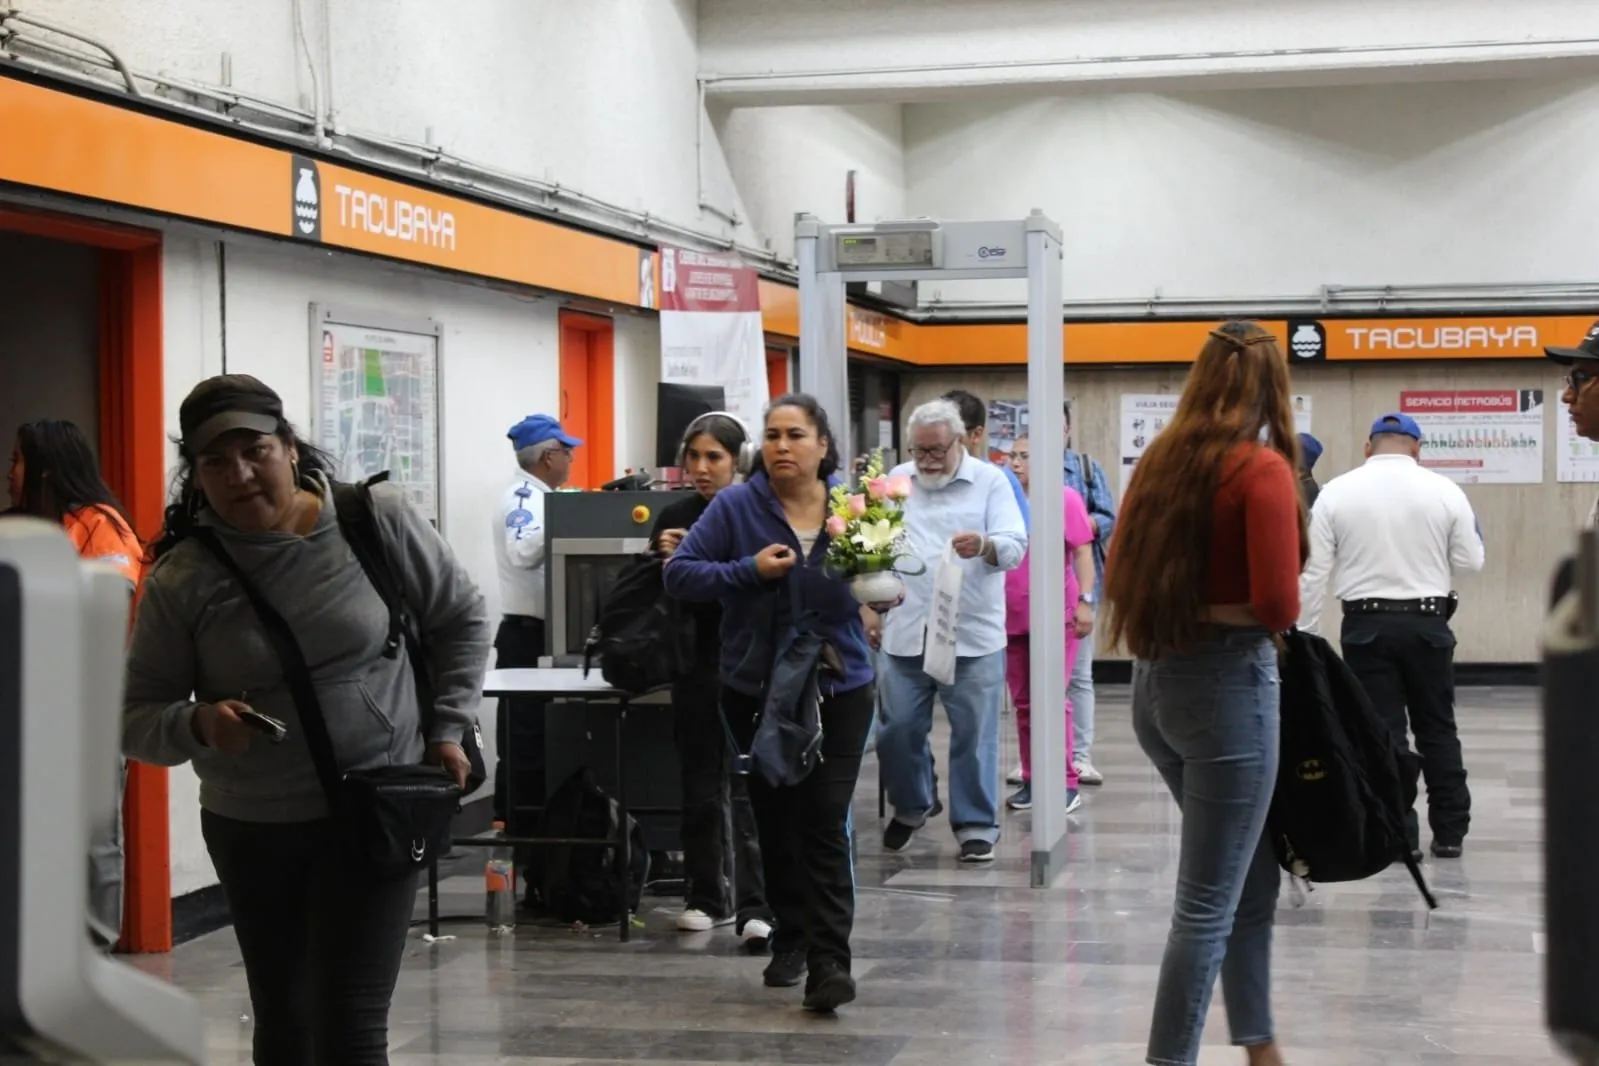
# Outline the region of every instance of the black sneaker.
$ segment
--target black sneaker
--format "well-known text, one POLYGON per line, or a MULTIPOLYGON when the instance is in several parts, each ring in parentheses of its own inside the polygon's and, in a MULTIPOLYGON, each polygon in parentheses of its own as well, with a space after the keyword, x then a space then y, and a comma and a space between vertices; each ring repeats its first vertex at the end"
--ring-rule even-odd
POLYGON ((994 845, 988 841, 977 839, 965 841, 961 846, 960 859, 962 863, 974 864, 987 863, 994 861, 994 845))
POLYGON ((832 1013, 839 1007, 854 1001, 856 997, 856 986, 852 976, 836 963, 827 963, 814 973, 807 984, 803 1006, 805 1010, 821 1013, 832 1013))
POLYGON ((1434 857, 1445 859, 1456 859, 1461 857, 1463 852, 1463 846, 1458 843, 1448 845, 1435 840, 1431 844, 1431 851, 1434 857))
POLYGON ((886 850, 892 852, 902 852, 909 846, 918 829, 896 819, 891 820, 885 829, 883 837, 883 845, 886 850))
POLYGON ((807 950, 802 948, 777 951, 763 973, 764 983, 767 987, 787 988, 799 985, 807 972, 807 950))
POLYGON ((1030 783, 1024 783, 1007 799, 1006 804, 1009 809, 1019 811, 1031 810, 1033 803, 1030 783))

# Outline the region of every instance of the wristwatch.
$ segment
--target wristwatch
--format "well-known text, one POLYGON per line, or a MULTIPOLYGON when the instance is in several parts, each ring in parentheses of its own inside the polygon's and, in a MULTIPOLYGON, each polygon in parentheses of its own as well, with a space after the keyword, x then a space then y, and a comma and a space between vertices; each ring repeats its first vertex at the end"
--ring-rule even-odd
POLYGON ((1092 592, 1080 594, 1079 598, 1079 602, 1087 605, 1092 608, 1096 608, 1096 597, 1092 592))

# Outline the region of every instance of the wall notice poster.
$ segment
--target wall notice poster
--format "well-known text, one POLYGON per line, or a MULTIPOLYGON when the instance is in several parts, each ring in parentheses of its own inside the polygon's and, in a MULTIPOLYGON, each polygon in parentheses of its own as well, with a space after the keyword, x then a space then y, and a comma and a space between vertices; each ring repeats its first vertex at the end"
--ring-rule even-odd
MULTIPOLYGON (((1178 394, 1124 394, 1121 398, 1121 421, 1118 498, 1125 493, 1135 467, 1155 435, 1162 430, 1175 412, 1179 398, 1178 394)), ((1311 433, 1313 401, 1308 395, 1296 394, 1292 397, 1296 433, 1311 433)))
POLYGON ((663 246, 659 297, 661 342, 661 382, 723 387, 726 409, 752 426, 757 423, 769 398, 763 325, 760 310, 757 272, 735 254, 712 254, 663 246))
POLYGON ((1539 389, 1510 390, 1406 391, 1400 393, 1400 410, 1414 418, 1423 431, 1421 463, 1459 483, 1533 484, 1543 481, 1543 390, 1539 389))
POLYGON ((432 324, 419 325, 412 330, 386 329, 337 321, 337 313, 313 308, 314 336, 318 350, 315 358, 313 440, 334 458, 336 478, 352 483, 385 471, 437 528, 441 519, 439 365, 439 335, 432 324))
POLYGON ((1599 442, 1592 441, 1578 435, 1571 422, 1568 407, 1562 403, 1556 414, 1557 428, 1557 482, 1599 482, 1599 442))
POLYGON ((989 402, 988 413, 987 440, 990 460, 1001 465, 1008 465, 1010 452, 1016 440, 1027 432, 1028 422, 1028 404, 1026 400, 994 400, 989 402))

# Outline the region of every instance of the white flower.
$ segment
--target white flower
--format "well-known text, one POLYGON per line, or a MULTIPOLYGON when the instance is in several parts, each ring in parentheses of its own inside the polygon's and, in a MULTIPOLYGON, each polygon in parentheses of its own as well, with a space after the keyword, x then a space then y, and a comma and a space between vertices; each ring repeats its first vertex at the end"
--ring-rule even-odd
POLYGON ((887 519, 871 522, 860 522, 857 532, 850 538, 866 552, 877 552, 892 545, 898 536, 894 523, 887 519))

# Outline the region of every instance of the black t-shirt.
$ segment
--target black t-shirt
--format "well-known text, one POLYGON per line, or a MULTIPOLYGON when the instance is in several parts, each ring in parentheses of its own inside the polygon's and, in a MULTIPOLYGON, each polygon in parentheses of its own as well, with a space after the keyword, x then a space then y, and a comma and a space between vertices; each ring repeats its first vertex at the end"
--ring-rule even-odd
MULTIPOLYGON (((722 610, 719 601, 684 602, 683 606, 695 621, 695 656, 697 666, 714 674, 718 668, 720 645, 719 631, 722 618, 722 610)), ((690 529, 709 507, 711 501, 702 496, 698 491, 688 490, 672 494, 678 497, 659 511, 650 535, 650 546, 653 551, 658 544, 661 533, 668 529, 690 529)))

